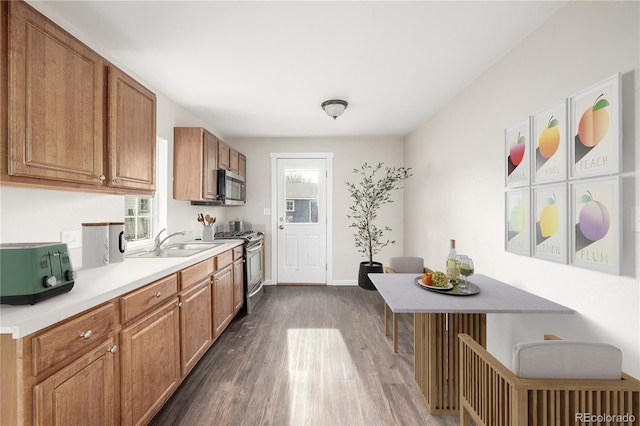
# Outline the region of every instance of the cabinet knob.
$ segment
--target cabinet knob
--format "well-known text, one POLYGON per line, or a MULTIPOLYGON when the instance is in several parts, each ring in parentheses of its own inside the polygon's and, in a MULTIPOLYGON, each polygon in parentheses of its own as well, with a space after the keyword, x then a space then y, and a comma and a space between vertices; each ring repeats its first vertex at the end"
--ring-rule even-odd
POLYGON ((91 336, 92 335, 92 331, 90 330, 88 330, 80 334, 80 337, 84 339, 89 339, 91 336))
POLYGON ((99 179, 101 181, 105 181, 106 177, 103 175, 99 175, 98 177, 97 175, 97 179, 99 179))
POLYGON ((156 292, 153 296, 157 298, 160 298, 161 296, 161 292, 156 292))
POLYGON ((116 347, 115 345, 107 349, 107 352, 113 354, 115 354, 117 351, 117 345, 116 347))
POLYGON ((176 306, 179 308, 182 307, 182 302, 178 302, 176 306))
POLYGON ((121 181, 122 180, 118 177, 117 176, 114 180, 113 178, 113 182, 119 184, 121 181))

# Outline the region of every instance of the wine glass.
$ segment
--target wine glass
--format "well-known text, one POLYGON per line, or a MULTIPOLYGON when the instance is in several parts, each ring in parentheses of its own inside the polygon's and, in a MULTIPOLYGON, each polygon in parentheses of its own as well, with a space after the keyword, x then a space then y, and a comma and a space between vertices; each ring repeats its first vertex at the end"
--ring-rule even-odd
POLYGON ((459 287, 461 289, 467 289, 468 277, 474 273, 474 267, 473 260, 467 256, 461 255, 457 257, 456 261, 458 265, 459 273, 465 278, 460 282, 459 287))

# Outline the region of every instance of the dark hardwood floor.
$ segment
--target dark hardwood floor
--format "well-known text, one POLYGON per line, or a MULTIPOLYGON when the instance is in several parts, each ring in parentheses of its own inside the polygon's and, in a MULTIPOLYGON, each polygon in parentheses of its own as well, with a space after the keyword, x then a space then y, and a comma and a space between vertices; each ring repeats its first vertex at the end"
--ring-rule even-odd
POLYGON ((248 316, 241 314, 232 322, 153 420, 152 425, 442 425, 456 425, 459 421, 457 416, 431 416, 414 384, 413 373, 413 316, 401 313, 399 320, 399 353, 393 354, 391 336, 385 336, 383 326, 383 301, 377 292, 364 290, 357 287, 269 286, 255 312, 248 316))

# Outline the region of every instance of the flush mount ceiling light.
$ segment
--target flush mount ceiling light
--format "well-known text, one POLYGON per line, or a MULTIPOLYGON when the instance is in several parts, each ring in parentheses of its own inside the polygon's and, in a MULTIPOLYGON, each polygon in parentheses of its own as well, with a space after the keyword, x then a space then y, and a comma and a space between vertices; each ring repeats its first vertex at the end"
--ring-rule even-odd
POLYGON ((321 105, 322 109, 331 117, 335 119, 342 114, 348 105, 347 101, 336 99, 324 101, 321 105))

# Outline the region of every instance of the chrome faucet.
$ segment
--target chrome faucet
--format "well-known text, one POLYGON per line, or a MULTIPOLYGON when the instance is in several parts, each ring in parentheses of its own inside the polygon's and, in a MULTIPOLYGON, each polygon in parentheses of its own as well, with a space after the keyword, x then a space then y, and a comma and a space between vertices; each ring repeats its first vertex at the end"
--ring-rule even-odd
POLYGON ((159 250, 164 242, 168 240, 170 238, 176 235, 184 235, 186 231, 181 231, 168 235, 163 239, 160 239, 161 234, 168 228, 164 228, 159 232, 155 238, 154 243, 154 250, 159 250))

